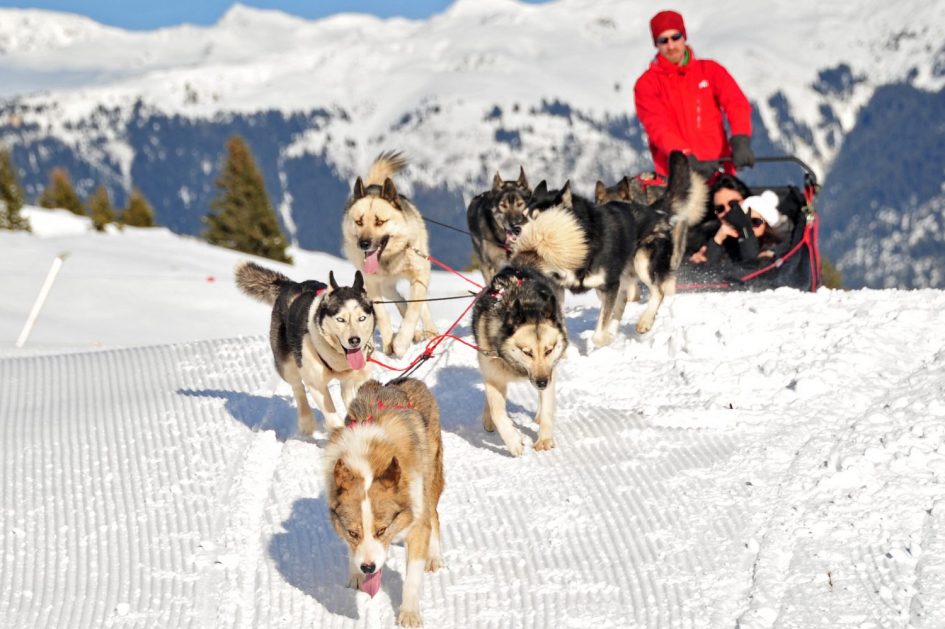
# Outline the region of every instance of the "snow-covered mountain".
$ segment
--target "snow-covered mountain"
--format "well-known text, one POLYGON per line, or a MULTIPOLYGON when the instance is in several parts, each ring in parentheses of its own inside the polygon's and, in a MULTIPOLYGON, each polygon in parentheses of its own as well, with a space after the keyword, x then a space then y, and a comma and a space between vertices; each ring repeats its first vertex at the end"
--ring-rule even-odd
MULTIPOLYGON (((155 205, 160 222, 181 233, 198 233, 209 203, 225 140, 232 132, 245 135, 264 171, 270 193, 296 243, 337 253, 340 210, 354 176, 363 173, 375 154, 390 147, 405 150, 413 161, 404 184, 427 216, 463 227, 465 202, 486 185, 495 171, 514 174, 521 163, 534 183, 545 177, 556 186, 569 178, 588 193, 597 179, 610 180, 646 169, 650 158, 632 104, 632 85, 654 53, 647 29, 654 5, 620 0, 564 0, 536 6, 509 0, 459 0, 443 13, 422 22, 347 14, 316 21, 236 5, 215 25, 129 33, 68 14, 8 9, 0 13, 0 139, 11 146, 29 192, 36 195, 55 164, 68 167, 85 194, 104 182, 119 201, 134 182, 155 205)), ((945 259, 945 225, 940 214, 945 176, 945 10, 937 3, 876 1, 825 5, 817 0, 712 4, 679 1, 695 53, 723 61, 755 104, 755 154, 794 153, 821 175, 825 252, 839 264, 849 285, 944 286, 945 277, 935 271, 945 259)), ((468 238, 434 226, 433 254, 459 265, 469 260, 468 238)), ((758 169, 748 177, 757 184, 798 180, 797 173, 781 168, 758 169)))

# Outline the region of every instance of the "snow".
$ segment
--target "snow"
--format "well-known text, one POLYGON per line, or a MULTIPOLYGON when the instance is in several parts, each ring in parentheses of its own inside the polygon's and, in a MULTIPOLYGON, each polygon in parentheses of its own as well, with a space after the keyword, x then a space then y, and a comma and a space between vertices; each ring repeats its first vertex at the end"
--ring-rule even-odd
MULTIPOLYGON (((472 349, 449 341, 416 373, 432 388, 442 408, 447 486, 440 505, 446 568, 424 578, 421 606, 427 627, 721 627, 782 628, 941 627, 945 612, 945 291, 801 291, 782 289, 756 294, 680 294, 663 306, 649 335, 632 332, 642 305, 632 304, 614 345, 589 349, 597 308, 593 297, 567 298, 567 317, 572 346, 559 371, 557 449, 513 459, 480 425, 482 386, 472 349)), ((3 627, 386 627, 394 624, 404 569, 403 547, 394 546, 392 565, 376 598, 346 588, 344 547, 329 525, 320 464, 327 435, 304 439, 295 434, 292 395, 270 365, 267 308, 237 293, 230 272, 242 255, 155 228, 93 233, 84 218, 28 207, 36 234, 0 232, 0 271, 6 297, 0 304, 0 617, 3 627), (25 348, 12 346, 54 255, 70 253, 25 348)), ((352 274, 350 264, 324 254, 295 250, 296 266, 259 261, 298 279, 352 274)), ((510 412, 529 443, 535 439, 536 392, 524 384, 511 387, 510 412)), ((432 296, 461 295, 469 285, 456 276, 434 271, 432 296)), ((432 302, 439 327, 445 328, 469 302, 432 302)), ((471 341, 468 319, 456 330, 471 341)))

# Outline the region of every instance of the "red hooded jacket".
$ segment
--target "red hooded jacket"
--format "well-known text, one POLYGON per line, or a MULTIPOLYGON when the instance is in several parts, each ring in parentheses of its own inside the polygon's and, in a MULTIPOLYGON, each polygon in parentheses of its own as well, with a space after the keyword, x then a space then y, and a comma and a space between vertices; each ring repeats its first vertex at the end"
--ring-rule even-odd
POLYGON ((701 160, 710 160, 731 156, 731 151, 723 122, 723 112, 728 121, 732 135, 751 135, 751 105, 735 81, 724 67, 712 60, 695 58, 688 48, 690 60, 684 67, 672 64, 659 54, 637 81, 634 88, 635 111, 647 134, 656 172, 661 175, 667 175, 669 153, 673 150, 680 150, 701 160))

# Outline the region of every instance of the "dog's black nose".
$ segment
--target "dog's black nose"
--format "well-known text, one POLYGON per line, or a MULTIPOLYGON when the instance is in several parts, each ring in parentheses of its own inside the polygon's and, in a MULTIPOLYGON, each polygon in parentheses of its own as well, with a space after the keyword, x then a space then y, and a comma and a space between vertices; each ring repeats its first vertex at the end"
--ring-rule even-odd
POLYGON ((375 563, 365 563, 361 564, 360 568, 364 574, 371 574, 375 572, 376 567, 375 563))
POLYGON ((548 384, 548 379, 546 378, 541 378, 536 380, 535 381, 535 385, 538 389, 542 390, 546 388, 548 384))
POLYGON ((360 346, 361 340, 361 338, 357 336, 351 336, 353 337, 349 337, 348 342, 350 347, 356 347, 360 346))
POLYGON ((371 239, 359 239, 358 245, 362 250, 366 251, 370 250, 373 243, 371 239))

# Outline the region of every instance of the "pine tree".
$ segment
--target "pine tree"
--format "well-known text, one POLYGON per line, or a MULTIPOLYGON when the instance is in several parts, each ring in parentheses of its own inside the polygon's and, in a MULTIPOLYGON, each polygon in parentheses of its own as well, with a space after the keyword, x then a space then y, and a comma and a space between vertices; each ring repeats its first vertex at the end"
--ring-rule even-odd
POLYGON ((106 225, 115 221, 115 213, 111 205, 107 190, 104 185, 99 185, 95 192, 89 200, 89 215, 92 219, 93 227, 98 231, 104 231, 106 225))
POLYGON ((23 206, 23 191, 9 152, 5 149, 0 149, 0 229, 12 230, 31 231, 29 220, 20 213, 23 206))
POLYGON ((829 260, 825 256, 821 256, 821 283, 825 288, 839 289, 843 288, 842 272, 829 260))
POLYGON ((81 199, 75 191, 68 170, 58 167, 51 171, 49 183, 43 191, 38 201, 39 206, 47 208, 63 208, 81 216, 86 216, 84 205, 81 199))
POLYGON ((220 175, 216 182, 219 192, 211 202, 211 208, 218 211, 207 215, 205 220, 209 228, 203 233, 207 241, 213 244, 291 264, 291 258, 286 253, 288 242, 281 230, 265 188, 264 181, 248 146, 240 136, 232 136, 227 143, 227 155, 220 175))
POLYGON ((133 187, 127 206, 122 213, 120 221, 124 225, 139 227, 152 227, 156 226, 153 208, 137 187, 133 187))

